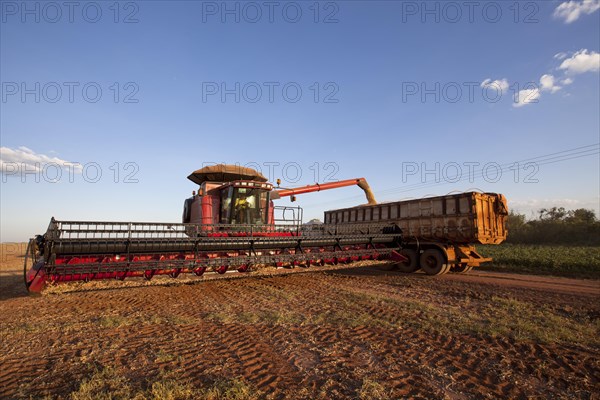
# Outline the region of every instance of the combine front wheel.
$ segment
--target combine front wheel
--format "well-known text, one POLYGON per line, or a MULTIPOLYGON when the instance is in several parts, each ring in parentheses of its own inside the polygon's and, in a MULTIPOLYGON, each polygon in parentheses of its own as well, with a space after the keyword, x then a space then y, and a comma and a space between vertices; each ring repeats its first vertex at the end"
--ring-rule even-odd
POLYGON ((431 275, 441 275, 446 273, 450 270, 450 265, 446 264, 444 256, 440 250, 436 249, 427 249, 421 254, 420 258, 420 262, 421 268, 426 274, 431 275))

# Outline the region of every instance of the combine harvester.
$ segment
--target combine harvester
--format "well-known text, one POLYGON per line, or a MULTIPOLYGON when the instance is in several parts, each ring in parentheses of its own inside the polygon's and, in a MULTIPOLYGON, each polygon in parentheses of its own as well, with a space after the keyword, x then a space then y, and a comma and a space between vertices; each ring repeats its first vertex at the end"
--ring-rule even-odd
MULTIPOLYGON (((443 241, 443 234, 423 247, 414 244, 412 232, 408 240, 403 240, 401 202, 378 206, 365 178, 360 178, 290 189, 274 188, 263 175, 253 169, 230 165, 217 165, 203 168, 192 173, 188 178, 199 186, 198 193, 185 200, 182 223, 58 221, 52 218, 46 233, 29 240, 24 266, 25 285, 30 292, 41 292, 49 282, 53 283, 142 277, 149 280, 156 275, 167 275, 174 278, 185 272, 201 276, 208 270, 221 274, 234 269, 241 272, 268 265, 289 267, 347 263, 363 260, 393 260, 403 270, 413 272, 419 268, 419 261, 427 274, 445 273, 458 259, 448 250, 452 248, 450 237, 443 241), (325 212, 325 224, 303 225, 301 207, 274 206, 274 200, 289 196, 294 201, 296 195, 356 185, 365 191, 368 204, 351 209, 325 212), (417 259, 411 251, 427 253, 432 248, 445 250, 435 259, 444 265, 441 269, 427 268, 432 261, 431 257, 417 259), (390 204, 396 204, 396 215, 392 210, 390 204)), ((496 232, 489 232, 500 243, 506 235, 504 227, 506 204, 502 195, 487 194, 490 206, 485 209, 479 207, 479 198, 473 197, 465 210, 452 221, 449 209, 445 208, 446 233, 460 218, 460 229, 469 224, 470 240, 484 227, 476 221, 484 218, 495 219, 496 232)), ((487 259, 473 257, 474 250, 459 260, 461 265, 474 266, 487 259)))

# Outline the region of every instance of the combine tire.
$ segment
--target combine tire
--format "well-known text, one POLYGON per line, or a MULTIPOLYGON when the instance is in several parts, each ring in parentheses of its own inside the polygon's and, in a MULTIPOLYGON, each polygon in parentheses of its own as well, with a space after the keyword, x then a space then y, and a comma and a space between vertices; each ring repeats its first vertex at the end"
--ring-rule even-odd
POLYGON ((410 249, 404 249, 400 251, 401 255, 405 256, 408 260, 397 264, 397 269, 402 272, 407 273, 411 273, 416 272, 419 268, 419 258, 416 250, 410 249))
POLYGON ((420 259, 420 265, 422 270, 428 275, 441 275, 446 273, 450 270, 450 265, 445 263, 445 258, 441 251, 437 249, 427 249, 421 254, 420 259))

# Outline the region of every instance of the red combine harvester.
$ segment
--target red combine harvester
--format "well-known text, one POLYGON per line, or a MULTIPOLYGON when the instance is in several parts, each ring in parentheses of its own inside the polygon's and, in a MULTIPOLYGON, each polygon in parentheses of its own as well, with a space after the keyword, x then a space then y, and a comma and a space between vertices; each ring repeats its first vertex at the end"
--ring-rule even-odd
POLYGON ((252 169, 229 165, 217 165, 203 168, 192 173, 188 178, 200 186, 197 194, 185 200, 182 223, 101 222, 79 221, 58 221, 52 218, 46 233, 29 241, 24 267, 25 283, 29 292, 41 292, 48 283, 141 277, 149 279, 156 275, 167 275, 175 278, 184 272, 201 276, 208 270, 223 274, 233 268, 242 273, 263 265, 288 266, 303 266, 345 263, 361 260, 390 259, 402 263, 407 259, 400 253, 402 240, 400 228, 393 222, 302 225, 302 208, 275 206, 273 201, 285 197, 324 190, 357 185, 365 191, 369 205, 377 204, 364 177, 291 189, 274 188, 262 174, 252 169))

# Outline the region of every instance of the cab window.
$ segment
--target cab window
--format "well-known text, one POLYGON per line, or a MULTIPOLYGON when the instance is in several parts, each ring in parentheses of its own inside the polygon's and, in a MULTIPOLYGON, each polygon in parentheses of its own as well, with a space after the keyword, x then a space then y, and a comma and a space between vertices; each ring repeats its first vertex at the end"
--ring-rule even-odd
POLYGON ((268 192, 264 190, 252 188, 234 188, 232 201, 231 224, 267 224, 267 219, 268 192))

